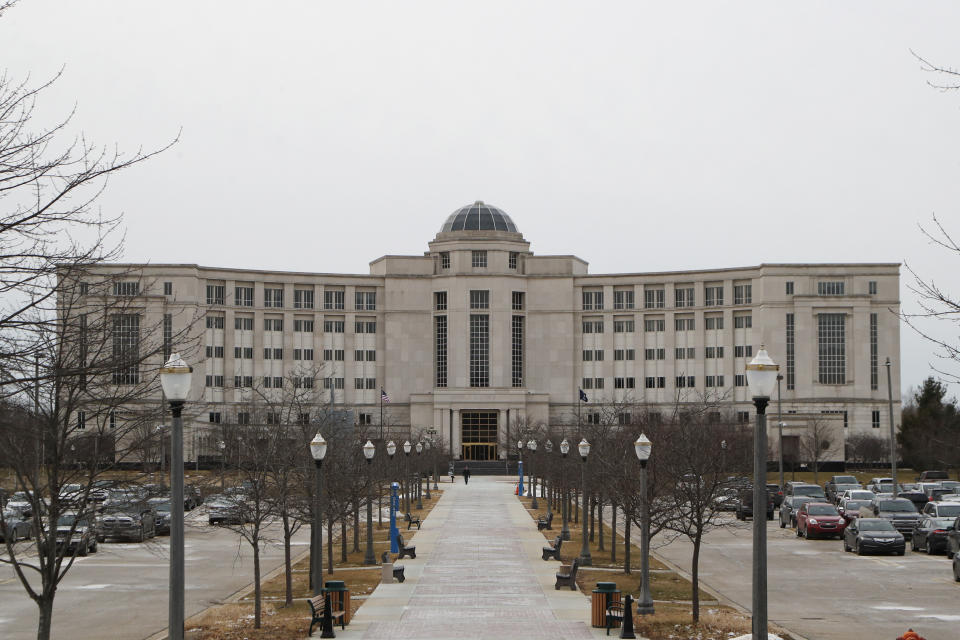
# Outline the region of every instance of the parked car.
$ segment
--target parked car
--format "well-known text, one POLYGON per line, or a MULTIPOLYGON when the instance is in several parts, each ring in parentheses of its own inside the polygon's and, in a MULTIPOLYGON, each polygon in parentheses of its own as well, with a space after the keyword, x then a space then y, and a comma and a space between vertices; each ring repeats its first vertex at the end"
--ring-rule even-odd
POLYGON ((918 482, 926 482, 933 481, 948 480, 949 476, 946 471, 938 470, 926 470, 928 471, 923 471, 917 479, 918 482))
POLYGON ((916 551, 925 550, 928 555, 941 552, 946 552, 948 534, 955 524, 956 518, 923 517, 913 529, 911 537, 911 550, 916 551))
POLYGON ((955 581, 960 582, 960 554, 955 554, 953 557, 952 567, 955 581))
POLYGON ((901 498, 886 498, 878 496, 866 507, 862 507, 860 511, 860 518, 877 518, 889 520, 899 532, 905 535, 910 534, 919 519, 919 515, 911 501, 901 498))
POLYGON ((792 481, 787 483, 785 494, 785 497, 802 495, 809 496, 826 500, 826 495, 824 491, 820 486, 812 484, 800 482, 794 482, 792 481))
POLYGON ((141 542, 156 535, 156 518, 155 511, 145 502, 124 503, 115 503, 105 507, 105 513, 101 519, 102 539, 113 538, 125 538, 141 542))
POLYGON ((846 490, 841 495, 841 500, 847 499, 862 500, 870 501, 874 498, 875 494, 871 491, 864 489, 856 489, 854 490, 846 490))
POLYGON ((960 516, 954 520, 953 527, 947 532, 947 542, 946 551, 948 558, 952 558, 956 555, 960 555, 960 516))
POLYGON ((939 485, 926 487, 924 491, 927 498, 928 502, 940 501, 944 496, 953 494, 953 490, 945 488, 939 485))
POLYGON ((839 503, 839 499, 845 491, 862 490, 862 485, 858 484, 836 484, 826 491, 827 499, 835 505, 839 503))
POLYGON ((960 516, 960 502, 929 502, 922 508, 921 514, 936 517, 956 517, 960 516))
POLYGON ((851 489, 858 489, 862 487, 855 477, 851 475, 833 475, 824 485, 824 490, 827 498, 834 503, 838 502, 838 497, 844 490, 851 489))
POLYGON ((878 518, 861 517, 850 524, 844 531, 843 542, 844 551, 854 551, 859 555, 871 552, 895 553, 902 556, 905 552, 905 540, 903 535, 897 531, 889 520, 878 518))
POLYGON ((815 536, 834 536, 841 537, 846 526, 846 521, 838 512, 835 506, 829 503, 809 501, 801 505, 796 514, 797 530, 797 535, 809 539, 815 536))
POLYGON ((5 508, 16 508, 22 513, 25 518, 32 518, 33 512, 32 492, 23 491, 19 491, 12 494, 8 500, 5 508))
POLYGON ((198 487, 192 484, 184 486, 184 494, 190 505, 189 507, 185 506, 188 510, 192 510, 194 508, 203 504, 204 500, 202 493, 198 487))
POLYGON ((148 501, 150 505, 156 512, 156 529, 157 535, 170 535, 171 519, 171 502, 169 498, 156 497, 158 498, 152 498, 148 501))
MULTIPOLYGON (((871 482, 867 484, 865 488, 875 493, 893 493, 893 480, 890 478, 878 478, 880 477, 871 479, 871 482)), ((897 488, 898 492, 904 491, 902 485, 897 484, 897 488)))
POLYGON ((907 489, 906 491, 898 492, 898 497, 907 499, 911 501, 918 512, 922 510, 928 502, 928 498, 927 495, 918 489, 907 489))
POLYGON ((736 511, 739 498, 737 490, 732 488, 721 488, 713 500, 717 510, 724 511, 736 511))
MULTIPOLYGON (((749 517, 753 518, 753 501, 754 499, 752 487, 751 489, 740 489, 736 506, 736 518, 739 520, 744 520, 749 517)), ((767 520, 773 520, 774 510, 774 498, 770 491, 766 491, 766 516, 767 520)))
POLYGON ((859 517, 861 508, 865 506, 869 506, 870 502, 865 500, 844 499, 838 507, 838 511, 847 523, 859 517))
POLYGON ((244 524, 247 518, 247 510, 241 493, 232 495, 221 495, 212 499, 208 498, 206 502, 208 511, 208 521, 210 525, 221 524, 244 524))
POLYGON ((780 527, 784 528, 787 526, 796 527, 796 516, 795 511, 804 503, 816 500, 816 497, 801 495, 796 496, 789 496, 785 497, 780 509, 779 514, 780 527))
POLYGON ((783 489, 777 484, 771 483, 766 484, 767 489, 773 497, 775 507, 779 508, 783 501, 784 496, 783 489))
POLYGON ((57 519, 55 538, 55 543, 59 549, 65 547, 65 554, 83 556, 97 552, 97 546, 101 535, 94 515, 89 513, 79 514, 75 512, 66 512, 57 519))
POLYGON ((107 499, 109 490, 114 484, 113 482, 104 480, 99 480, 92 483, 88 497, 90 501, 98 504, 102 504, 107 499))
POLYGON ((941 486, 948 489, 952 489, 955 491, 960 488, 960 481, 950 480, 944 480, 940 482, 941 486))
POLYGON ((8 537, 10 541, 14 543, 21 539, 30 540, 32 531, 32 522, 30 518, 25 517, 22 510, 15 506, 11 507, 4 508, 2 514, 3 518, 0 522, 0 541, 7 541, 8 537))

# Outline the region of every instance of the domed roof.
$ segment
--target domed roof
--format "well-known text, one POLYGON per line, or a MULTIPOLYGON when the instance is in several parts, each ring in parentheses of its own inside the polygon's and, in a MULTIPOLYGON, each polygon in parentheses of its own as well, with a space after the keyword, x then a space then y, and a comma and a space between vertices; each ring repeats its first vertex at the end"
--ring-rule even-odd
POLYGON ((495 207, 486 204, 482 201, 477 201, 471 205, 465 206, 452 213, 447 219, 439 232, 474 231, 503 231, 519 233, 511 218, 503 211, 495 207))

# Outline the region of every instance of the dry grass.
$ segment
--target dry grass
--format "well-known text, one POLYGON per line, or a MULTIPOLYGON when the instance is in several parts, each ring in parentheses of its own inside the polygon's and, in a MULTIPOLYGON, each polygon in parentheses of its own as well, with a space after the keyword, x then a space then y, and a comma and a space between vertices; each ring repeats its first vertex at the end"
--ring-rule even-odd
POLYGON ((299 640, 305 637, 310 624, 310 612, 308 604, 302 600, 289 607, 275 606, 275 603, 264 602, 262 608, 262 625, 260 630, 254 629, 254 603, 232 604, 213 607, 187 620, 185 637, 194 640, 299 640))

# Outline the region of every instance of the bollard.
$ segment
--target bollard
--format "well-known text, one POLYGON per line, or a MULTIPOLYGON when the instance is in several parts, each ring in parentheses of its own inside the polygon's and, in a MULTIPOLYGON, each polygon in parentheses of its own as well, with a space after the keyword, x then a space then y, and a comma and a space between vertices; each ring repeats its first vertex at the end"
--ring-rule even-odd
POLYGON ((335 638, 336 636, 333 627, 333 621, 331 613, 331 605, 332 607, 330 593, 326 591, 324 599, 325 602, 324 613, 321 625, 321 638, 335 638))
POLYGON ((626 594, 624 598, 623 609, 623 621, 621 625, 620 638, 637 638, 634 632, 633 619, 633 612, 632 607, 633 603, 633 599, 630 594, 626 594))
POLYGON ((393 575, 393 562, 385 562, 381 564, 382 570, 381 582, 383 583, 390 584, 394 582, 393 575))

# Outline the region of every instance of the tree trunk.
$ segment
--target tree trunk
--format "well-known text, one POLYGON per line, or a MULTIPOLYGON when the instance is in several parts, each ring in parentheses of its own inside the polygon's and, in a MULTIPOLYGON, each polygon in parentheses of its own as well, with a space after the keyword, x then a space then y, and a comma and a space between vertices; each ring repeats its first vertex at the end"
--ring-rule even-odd
POLYGON ((327 528, 327 543, 326 547, 327 553, 327 563, 328 567, 327 570, 328 574, 334 574, 333 553, 333 538, 332 534, 334 523, 334 519, 332 515, 328 517, 327 528))
POLYGON ((625 509, 624 513, 624 574, 631 574, 631 534, 632 512, 625 509))
POLYGON ((261 629, 262 602, 261 601, 262 595, 261 576, 260 557, 259 542, 258 538, 254 536, 253 550, 254 572, 254 588, 255 600, 254 629, 261 629))
POLYGON ((382 491, 380 486, 378 482, 377 491, 377 501, 378 523, 378 528, 382 529, 383 525, 382 495, 382 491))
POLYGON ((354 500, 353 505, 353 552, 360 552, 360 509, 358 500, 354 500))
POLYGON ((616 564, 616 540, 617 518, 617 507, 615 503, 611 503, 611 533, 610 531, 611 538, 610 542, 611 556, 611 563, 616 564))
POLYGON ((345 564, 347 561, 348 550, 347 547, 348 543, 347 530, 347 523, 345 517, 340 520, 341 528, 341 562, 345 564))
POLYGON ((39 640, 49 640, 51 636, 52 617, 53 609, 53 597, 49 596, 41 595, 38 605, 39 611, 39 616, 37 638, 39 640))
POLYGON ((698 532, 694 539, 694 549, 692 559, 691 575, 692 591, 692 620, 695 625, 699 622, 699 609, 700 605, 699 598, 699 585, 698 572, 699 556, 702 533, 698 532))
POLYGON ((579 521, 580 503, 578 490, 574 489, 572 493, 573 497, 572 504, 574 512, 574 523, 578 525, 579 521))
POLYGON ((595 519, 597 502, 596 498, 592 496, 588 496, 589 518, 589 541, 594 543, 595 537, 595 519))
POLYGON ((284 558, 285 580, 285 606, 288 607, 293 604, 292 591, 292 572, 291 549, 291 537, 289 517, 285 509, 282 514, 282 519, 284 534, 284 558))

